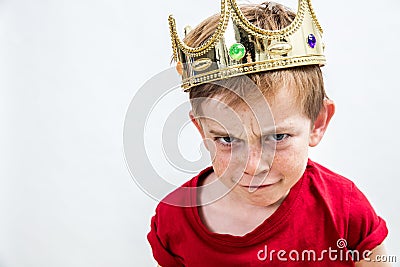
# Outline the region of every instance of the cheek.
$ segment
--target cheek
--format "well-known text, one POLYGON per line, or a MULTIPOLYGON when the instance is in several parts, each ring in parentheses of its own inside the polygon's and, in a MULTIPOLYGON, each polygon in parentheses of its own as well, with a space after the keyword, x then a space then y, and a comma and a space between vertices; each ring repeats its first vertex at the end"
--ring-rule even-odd
POLYGON ((214 170, 217 176, 220 177, 226 172, 231 164, 232 157, 232 153, 228 150, 223 150, 216 148, 216 150, 212 152, 210 150, 210 153, 212 158, 212 162, 214 170))
POLYGON ((297 149, 293 149, 285 151, 277 151, 274 158, 273 165, 271 169, 274 172, 279 172, 285 177, 290 180, 296 180, 301 177, 304 172, 307 163, 308 157, 308 151, 307 147, 300 147, 297 149))
POLYGON ((212 138, 205 138, 204 141, 209 152, 215 174, 219 177, 224 173, 225 173, 229 165, 231 158, 231 153, 229 149, 221 149, 212 138))
POLYGON ((231 149, 223 148, 216 146, 216 151, 210 156, 213 156, 213 165, 215 173, 219 177, 232 177, 244 169, 243 159, 241 155, 243 155, 240 150, 240 148, 235 148, 231 149))

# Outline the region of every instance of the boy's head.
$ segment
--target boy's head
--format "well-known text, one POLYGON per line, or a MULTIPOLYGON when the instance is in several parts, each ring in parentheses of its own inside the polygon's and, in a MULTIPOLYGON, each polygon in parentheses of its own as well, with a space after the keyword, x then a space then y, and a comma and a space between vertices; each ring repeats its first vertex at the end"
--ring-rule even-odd
MULTIPOLYGON (((294 91, 296 100, 301 107, 304 114, 314 121, 323 105, 323 100, 327 97, 325 92, 322 74, 319 65, 310 65, 291 68, 267 71, 249 74, 247 76, 260 90, 265 97, 271 97, 283 86, 290 84, 294 91)), ((280 30, 291 24, 297 15, 282 5, 274 3, 259 4, 247 5, 241 7, 242 12, 251 23, 258 27, 268 30, 280 30)), ((198 114, 199 110, 199 99, 203 99, 219 95, 224 99, 234 105, 241 101, 237 94, 244 94, 238 91, 242 90, 246 92, 246 83, 250 82, 247 78, 246 82, 240 76, 224 81, 223 86, 219 83, 208 83, 190 88, 189 92, 194 114, 198 114), (236 91, 236 94, 231 92, 236 91)), ((209 39, 215 31, 218 25, 220 15, 217 14, 205 20, 189 33, 183 41, 190 47, 198 47, 209 39)))
MULTIPOLYGON (((334 103, 327 99, 324 89, 322 74, 319 65, 308 65, 253 73, 195 86, 189 89, 189 93, 192 106, 191 119, 201 134, 205 144, 211 154, 215 175, 237 195, 256 205, 270 205, 282 199, 304 173, 308 157, 308 147, 318 145, 334 112, 334 103)), ((265 3, 260 5, 246 5, 241 8, 243 15, 257 27, 268 30, 280 30, 288 26, 295 20, 296 14, 277 4, 265 3)), ((207 41, 218 26, 219 14, 206 20, 188 34, 184 41, 189 47, 198 47, 207 41)))

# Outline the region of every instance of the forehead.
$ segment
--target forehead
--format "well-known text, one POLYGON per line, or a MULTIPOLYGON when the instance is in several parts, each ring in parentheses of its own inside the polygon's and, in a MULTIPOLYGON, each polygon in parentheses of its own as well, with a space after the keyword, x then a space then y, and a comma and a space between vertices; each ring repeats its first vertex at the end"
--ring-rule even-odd
POLYGON ((204 100, 201 105, 201 118, 203 126, 207 131, 228 132, 236 136, 242 136, 244 132, 249 131, 257 135, 261 135, 266 132, 271 132, 277 127, 290 127, 296 119, 301 113, 301 108, 299 107, 292 91, 284 88, 272 96, 255 98, 238 102, 233 106, 230 101, 226 101, 223 96, 215 96, 204 100))
POLYGON ((226 101, 223 95, 218 95, 204 100, 201 104, 201 118, 206 119, 209 127, 222 127, 228 130, 230 129, 243 127, 255 129, 256 128, 260 128, 267 129, 274 128, 276 124, 287 124, 296 117, 302 115, 302 110, 297 100, 296 93, 289 88, 283 87, 272 95, 265 97, 263 96, 255 98, 243 99, 240 101, 235 101, 233 105, 231 101, 226 101))
POLYGON ((300 113, 302 112, 302 108, 297 90, 289 86, 283 86, 271 93, 267 94, 263 94, 259 91, 255 93, 239 95, 231 92, 218 94, 210 97, 205 97, 199 101, 202 115, 213 117, 218 117, 222 113, 225 115, 229 114, 232 115, 249 115, 253 113, 261 115, 268 110, 273 111, 278 115, 286 110, 291 110, 300 113))

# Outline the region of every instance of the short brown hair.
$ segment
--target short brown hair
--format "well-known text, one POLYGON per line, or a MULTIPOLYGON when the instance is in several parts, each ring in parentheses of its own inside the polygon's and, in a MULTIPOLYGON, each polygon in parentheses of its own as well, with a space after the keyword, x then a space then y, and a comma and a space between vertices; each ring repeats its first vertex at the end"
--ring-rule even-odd
MULTIPOLYGON (((313 121, 316 119, 323 105, 323 101, 326 97, 321 69, 318 65, 309 65, 284 69, 261 72, 246 75, 261 91, 264 96, 271 96, 284 85, 289 83, 296 94, 298 102, 301 106, 305 115, 313 121)), ((289 25, 297 15, 282 5, 270 2, 266 2, 261 4, 256 4, 244 5, 240 7, 243 14, 250 22, 259 27, 268 30, 279 30, 289 25)), ((193 87, 189 90, 189 95, 195 115, 198 110, 200 102, 192 100, 212 97, 217 95, 222 96, 230 103, 237 103, 236 94, 228 93, 237 90, 244 90, 246 85, 245 80, 239 76, 230 79, 221 86, 216 83, 212 83, 200 85, 193 87), (230 85, 235 85, 233 91, 232 88, 226 89, 230 85)), ((202 22, 185 37, 184 42, 191 47, 195 47, 199 46, 206 41, 213 34, 217 27, 220 15, 216 14, 202 22)))

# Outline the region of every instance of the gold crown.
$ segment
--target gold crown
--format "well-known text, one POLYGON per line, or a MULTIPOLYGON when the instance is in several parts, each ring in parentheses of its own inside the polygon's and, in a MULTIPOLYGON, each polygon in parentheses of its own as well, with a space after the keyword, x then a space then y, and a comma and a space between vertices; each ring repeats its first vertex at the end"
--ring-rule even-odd
MULTIPOLYGON (((214 34, 198 47, 189 47, 178 36, 175 19, 170 14, 169 21, 174 59, 177 63, 177 69, 182 78, 182 87, 186 90, 194 86, 240 75, 278 69, 315 64, 322 66, 325 64, 324 47, 322 40, 323 31, 317 19, 311 4, 311 0, 299 0, 297 15, 290 25, 280 30, 266 30, 253 25, 243 14, 235 0, 221 0, 221 13, 219 23, 214 34)), ((185 35, 187 32, 188 28, 185 28, 185 35)))

